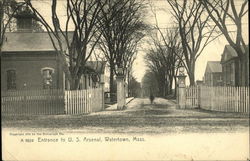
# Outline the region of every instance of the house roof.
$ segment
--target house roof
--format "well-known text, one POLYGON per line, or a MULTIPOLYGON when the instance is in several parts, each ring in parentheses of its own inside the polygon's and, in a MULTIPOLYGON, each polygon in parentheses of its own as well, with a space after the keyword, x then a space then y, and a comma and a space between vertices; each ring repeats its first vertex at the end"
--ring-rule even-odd
MULTIPOLYGON (((237 58, 238 56, 238 55, 234 48, 230 45, 226 45, 223 52, 221 60, 221 62, 225 62, 234 58, 237 58)), ((249 45, 247 45, 247 52, 245 53, 249 54, 249 45)), ((241 46, 242 48, 244 47, 242 46, 241 46)))
POLYGON ((208 61, 207 64, 206 68, 206 72, 211 73, 223 72, 222 71, 222 66, 220 62, 221 61, 208 61))
MULTIPOLYGON (((5 34, 5 38, 2 49, 2 52, 15 52, 34 51, 55 51, 55 50, 52 43, 48 33, 46 32, 6 32, 5 34)), ((58 44, 55 45, 58 47, 58 44)), ((69 34, 70 36, 73 34, 69 34)), ((65 45, 64 45, 65 47, 67 46, 65 45)))
POLYGON ((85 67, 87 67, 89 69, 94 71, 99 74, 104 74, 106 63, 106 61, 87 61, 85 65, 85 67))

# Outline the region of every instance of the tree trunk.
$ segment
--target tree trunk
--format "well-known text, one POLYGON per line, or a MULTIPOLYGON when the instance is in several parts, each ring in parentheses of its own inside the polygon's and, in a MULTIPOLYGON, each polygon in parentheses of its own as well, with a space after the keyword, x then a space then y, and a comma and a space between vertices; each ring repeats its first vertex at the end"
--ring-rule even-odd
MULTIPOLYGON (((240 86, 245 86, 249 85, 247 83, 248 80, 246 79, 249 79, 247 75, 249 74, 247 71, 247 59, 249 59, 245 56, 243 56, 240 60, 240 68, 241 68, 239 72, 240 74, 239 79, 240 77, 241 82, 240 80, 240 86)), ((246 53, 245 54, 246 56, 246 53)))
POLYGON ((192 63, 191 66, 190 70, 188 74, 190 83, 190 86, 194 86, 195 84, 195 63, 192 63))
POLYGON ((177 79, 178 78, 174 77, 175 87, 174 97, 176 98, 177 92, 177 79))
POLYGON ((189 76, 190 86, 194 86, 195 84, 195 77, 193 71, 192 74, 191 72, 189 76))
POLYGON ((110 99, 112 103, 115 99, 114 92, 115 94, 114 81, 114 73, 113 66, 110 66, 110 81, 109 79, 110 87, 110 99))
POLYGON ((132 96, 131 95, 130 84, 130 72, 128 70, 127 76, 128 86, 127 84, 128 93, 128 97, 132 96))
POLYGON ((172 88, 173 78, 174 77, 170 78, 169 85, 169 94, 172 94, 172 88))
POLYGON ((79 78, 76 76, 72 77, 72 78, 70 82, 70 90, 75 90, 79 89, 80 82, 80 78, 79 78))
POLYGON ((245 62, 246 60, 245 65, 245 86, 249 86, 250 85, 249 80, 249 54, 245 53, 246 57, 245 62))

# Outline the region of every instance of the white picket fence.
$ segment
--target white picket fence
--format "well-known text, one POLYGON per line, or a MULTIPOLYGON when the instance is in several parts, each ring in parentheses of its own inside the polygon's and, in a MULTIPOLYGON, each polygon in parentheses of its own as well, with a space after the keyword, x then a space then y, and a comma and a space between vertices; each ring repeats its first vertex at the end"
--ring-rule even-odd
POLYGON ((31 90, 9 91, 1 91, 1 114, 6 115, 47 115, 64 114, 64 97, 63 90, 54 89, 52 90, 31 90))
POLYGON ((209 110, 216 111, 233 112, 237 112, 248 113, 249 111, 249 87, 211 87, 201 86, 197 86, 195 87, 190 87, 186 88, 186 106, 189 107, 198 107, 209 110))
POLYGON ((100 88, 95 88, 93 89, 81 90, 69 91, 65 91, 65 99, 64 97, 65 103, 65 110, 66 114, 71 114, 69 115, 76 114, 87 114, 92 112, 101 111, 103 107, 103 102, 102 89, 100 88))
POLYGON ((199 105, 199 101, 200 89, 198 87, 194 86, 195 87, 190 87, 186 88, 186 107, 198 107, 199 105))
POLYGON ((103 92, 101 88, 95 88, 93 89, 79 90, 65 91, 56 89, 50 90, 31 90, 9 91, 1 91, 1 113, 4 115, 44 115, 73 114, 86 114, 103 110, 104 103, 103 92))

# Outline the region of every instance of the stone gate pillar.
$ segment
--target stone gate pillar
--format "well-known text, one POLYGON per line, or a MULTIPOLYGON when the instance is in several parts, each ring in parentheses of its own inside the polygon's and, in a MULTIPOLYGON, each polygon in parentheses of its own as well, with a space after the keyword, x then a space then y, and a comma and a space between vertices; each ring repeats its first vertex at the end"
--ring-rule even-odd
POLYGON ((181 73, 178 77, 177 75, 178 81, 178 89, 177 98, 178 108, 183 109, 185 108, 186 98, 186 86, 185 81, 186 75, 182 74, 181 73))
POLYGON ((117 109, 120 110, 124 109, 125 107, 125 90, 124 81, 124 77, 123 75, 119 75, 116 77, 117 85, 117 109))

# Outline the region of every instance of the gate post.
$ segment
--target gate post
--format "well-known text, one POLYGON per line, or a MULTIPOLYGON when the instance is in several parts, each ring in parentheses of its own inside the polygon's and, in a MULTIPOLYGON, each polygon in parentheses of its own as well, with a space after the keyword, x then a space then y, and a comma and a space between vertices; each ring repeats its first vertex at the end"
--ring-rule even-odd
POLYGON ((125 93, 124 80, 124 76, 122 75, 120 75, 116 77, 117 83, 117 109, 120 110, 124 109, 125 107, 125 93))
POLYGON ((185 74, 180 72, 181 73, 177 76, 178 80, 178 93, 177 98, 178 108, 183 109, 185 109, 186 99, 186 87, 185 80, 186 76, 185 74))
POLYGON ((105 104, 104 101, 104 91, 105 93, 104 89, 105 83, 104 78, 104 74, 101 74, 100 84, 101 88, 101 95, 102 99, 101 97, 102 101, 101 99, 102 103, 102 110, 104 110, 105 109, 104 104, 105 104))

